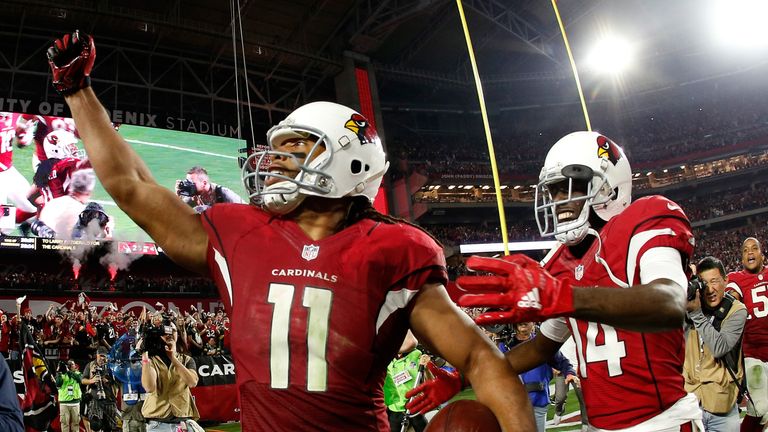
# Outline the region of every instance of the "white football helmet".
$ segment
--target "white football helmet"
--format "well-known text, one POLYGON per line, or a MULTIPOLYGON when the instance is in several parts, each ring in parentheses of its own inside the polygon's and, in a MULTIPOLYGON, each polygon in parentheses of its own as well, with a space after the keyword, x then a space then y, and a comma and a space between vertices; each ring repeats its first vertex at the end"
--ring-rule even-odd
POLYGON ((593 209, 596 215, 606 222, 621 212, 631 203, 632 175, 630 165, 622 149, 607 137, 595 132, 574 132, 562 138, 552 146, 546 157, 535 193, 535 216, 542 236, 554 236, 560 242, 570 246, 577 244, 583 240, 589 229, 589 208, 593 209), (581 213, 576 217, 564 222, 558 220, 558 207, 577 201, 584 201, 581 213), (561 182, 568 182, 567 198, 556 201, 550 190, 550 186, 561 182), (574 181, 587 184, 586 196, 573 196, 574 181))
POLYGON ((388 167, 382 144, 373 126, 361 115, 348 107, 330 102, 313 102, 298 108, 282 121, 267 132, 267 139, 270 149, 254 153, 248 157, 243 165, 242 178, 252 202, 258 202, 272 214, 285 214, 293 210, 309 195, 333 198, 362 195, 373 201, 378 191, 382 178, 388 167), (325 150, 310 162, 300 163, 296 155, 274 150, 288 138, 310 137, 317 140, 308 155, 317 154, 324 145, 325 150), (273 156, 294 158, 299 171, 295 178, 276 172, 270 172, 268 167, 273 156), (266 180, 271 177, 284 180, 266 187, 266 180))
POLYGON ((43 142, 44 150, 47 158, 51 158, 64 159, 70 157, 76 157, 81 158, 82 155, 77 147, 77 138, 70 132, 63 130, 57 130, 47 134, 43 142))

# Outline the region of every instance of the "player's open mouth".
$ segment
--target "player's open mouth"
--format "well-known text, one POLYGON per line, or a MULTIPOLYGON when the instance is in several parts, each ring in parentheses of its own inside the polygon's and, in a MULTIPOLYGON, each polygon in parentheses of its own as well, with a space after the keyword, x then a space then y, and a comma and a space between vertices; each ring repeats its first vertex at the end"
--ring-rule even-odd
POLYGON ((571 211, 562 211, 558 213, 558 221, 561 222, 568 222, 574 219, 575 217, 575 212, 571 211))
POLYGON ((750 264, 754 264, 756 261, 755 257, 748 257, 747 263, 748 262, 750 264))

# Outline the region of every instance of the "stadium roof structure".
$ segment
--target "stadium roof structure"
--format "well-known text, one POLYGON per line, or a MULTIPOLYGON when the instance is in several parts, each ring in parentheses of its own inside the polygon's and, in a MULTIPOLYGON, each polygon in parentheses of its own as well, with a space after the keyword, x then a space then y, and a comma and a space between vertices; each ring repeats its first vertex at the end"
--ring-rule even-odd
MULTIPOLYGON (((24 70, 17 64, 27 57, 28 51, 19 52, 18 37, 31 35, 46 38, 77 27, 96 35, 105 46, 120 47, 129 67, 124 68, 126 82, 136 74, 152 85, 157 79, 148 80, 142 64, 129 53, 153 56, 157 71, 175 60, 162 55, 179 56, 190 62, 207 63, 207 68, 190 67, 195 71, 188 92, 214 93, 219 87, 207 85, 205 73, 233 65, 233 30, 238 43, 238 57, 245 57, 248 73, 259 79, 251 80, 257 106, 267 109, 288 110, 298 102, 331 94, 333 77, 341 70, 345 52, 372 61, 387 105, 431 105, 438 107, 471 102, 474 95, 468 57, 455 1, 449 0, 240 0, 223 1, 197 0, 149 1, 80 0, 62 1, 37 0, 6 0, 0 29, 6 42, 0 44, 3 70, 24 70), (242 28, 232 23, 242 21, 242 28), (244 51, 240 52, 241 35, 244 51), (466 94, 466 100, 455 95, 466 94)), ((463 0, 484 84, 489 90, 489 102, 502 108, 573 99, 575 91, 561 34, 549 1, 519 0, 463 0)), ((626 80, 632 92, 668 86, 729 71, 734 68, 708 54, 704 46, 703 3, 689 0, 671 2, 662 0, 571 0, 560 2, 560 12, 568 31, 577 61, 584 59, 588 47, 601 32, 618 32, 641 43, 642 69, 626 80)))

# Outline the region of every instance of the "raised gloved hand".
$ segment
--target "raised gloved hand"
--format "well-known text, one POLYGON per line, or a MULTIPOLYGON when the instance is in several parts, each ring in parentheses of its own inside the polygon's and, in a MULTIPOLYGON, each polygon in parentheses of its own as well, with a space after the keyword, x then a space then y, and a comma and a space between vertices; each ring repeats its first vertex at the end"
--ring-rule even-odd
POLYGON ((53 75, 53 86, 59 94, 66 96, 90 86, 90 75, 95 59, 96 52, 93 38, 77 29, 74 33, 64 35, 61 39, 56 39, 47 52, 48 61, 53 75))
POLYGON ((441 404, 449 400, 459 392, 462 388, 462 380, 458 372, 450 372, 438 367, 430 361, 426 366, 435 378, 427 381, 422 384, 412 389, 406 393, 405 397, 411 400, 405 405, 409 413, 414 414, 423 414, 434 409, 441 404))
POLYGON ((490 276, 463 276, 458 278, 456 282, 463 290, 486 293, 478 294, 466 294, 459 298, 458 304, 463 307, 489 307, 503 310, 482 313, 474 319, 478 325, 485 325, 534 321, 539 322, 549 318, 569 315, 574 312, 572 285, 569 280, 558 280, 552 276, 535 261, 521 253, 501 258, 471 257, 467 260, 467 267, 471 270, 494 273, 490 276))

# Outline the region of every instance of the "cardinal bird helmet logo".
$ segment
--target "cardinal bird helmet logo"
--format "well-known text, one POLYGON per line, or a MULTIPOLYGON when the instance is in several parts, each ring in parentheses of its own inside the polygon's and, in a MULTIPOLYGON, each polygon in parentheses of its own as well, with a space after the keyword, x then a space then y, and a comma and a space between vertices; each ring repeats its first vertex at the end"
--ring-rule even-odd
POLYGON ((621 154, 618 149, 616 145, 610 140, 604 136, 598 134, 597 141, 597 156, 601 158, 609 160, 615 166, 621 157, 621 154))
POLYGON ((350 119, 345 123, 344 127, 356 134, 361 144, 362 145, 375 143, 378 139, 378 135, 375 129, 366 118, 359 114, 356 113, 351 115, 350 119))

